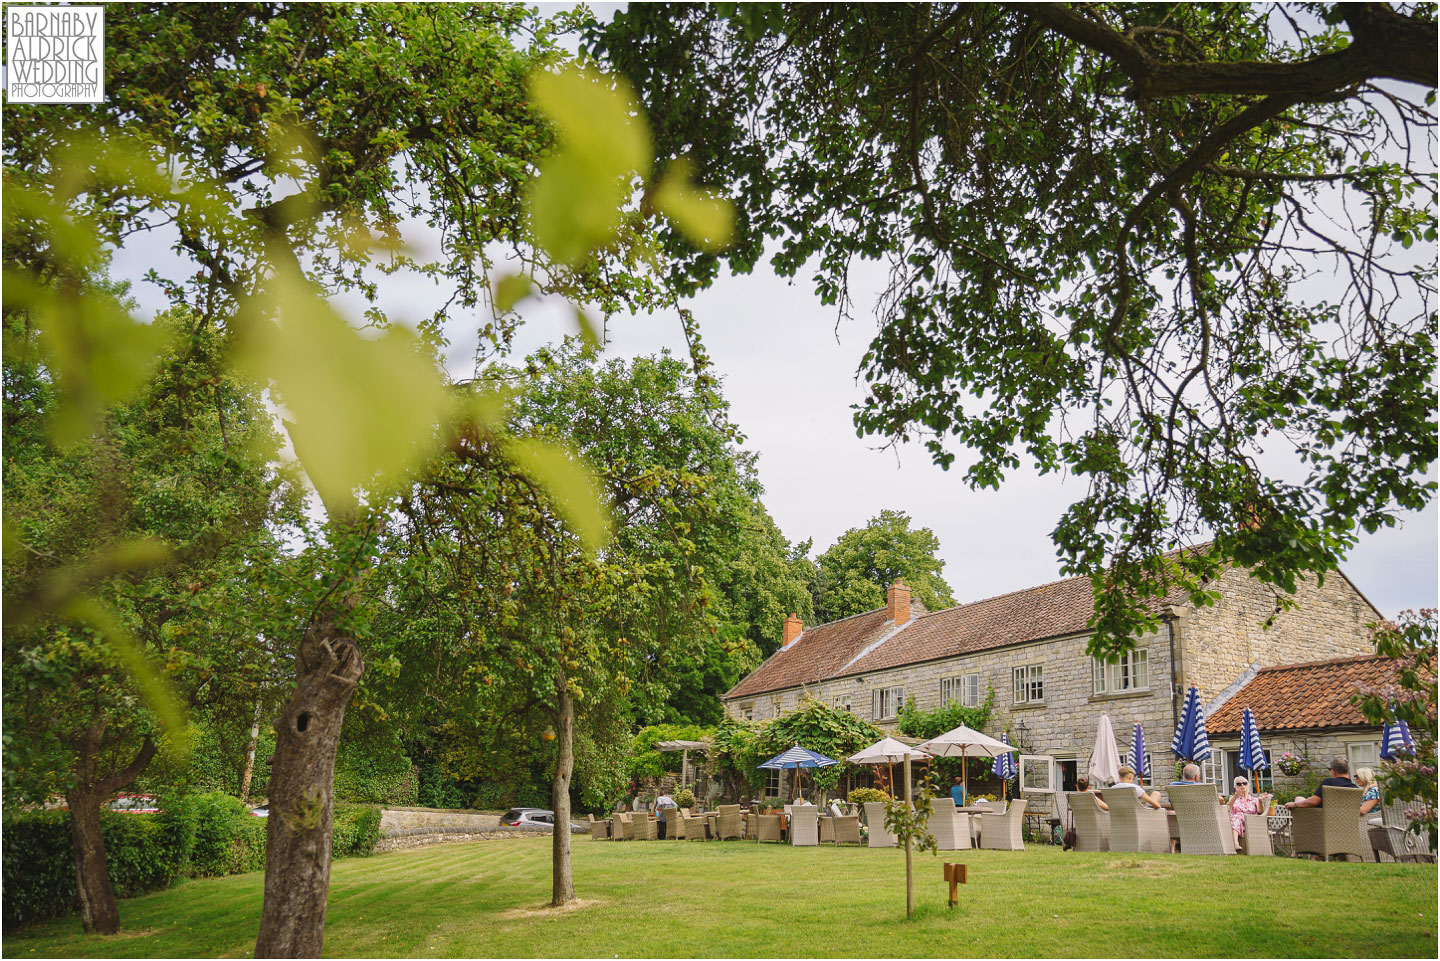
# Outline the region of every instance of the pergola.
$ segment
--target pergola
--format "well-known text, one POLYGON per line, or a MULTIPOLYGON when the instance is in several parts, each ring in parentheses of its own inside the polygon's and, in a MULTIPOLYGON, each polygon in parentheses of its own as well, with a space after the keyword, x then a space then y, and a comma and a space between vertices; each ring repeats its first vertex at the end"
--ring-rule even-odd
POLYGON ((686 786, 690 772, 688 757, 690 751, 694 750, 707 754, 710 744, 706 741, 696 741, 676 740, 657 742, 657 749, 662 752, 682 751, 681 787, 686 786))

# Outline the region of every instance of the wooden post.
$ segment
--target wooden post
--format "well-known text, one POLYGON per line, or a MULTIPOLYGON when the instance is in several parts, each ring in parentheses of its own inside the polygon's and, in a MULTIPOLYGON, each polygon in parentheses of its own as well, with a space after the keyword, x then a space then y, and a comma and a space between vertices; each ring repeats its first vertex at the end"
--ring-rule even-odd
MULTIPOLYGON (((906 886, 907 919, 913 916, 913 866, 911 837, 907 832, 905 840, 906 886)), ((907 751, 903 767, 905 803, 913 814, 913 807, 911 793, 911 759, 907 751)))
POLYGON ((962 863, 944 863, 944 880, 949 883, 949 907, 953 909, 958 904, 958 885, 968 883, 968 872, 967 865, 962 863))

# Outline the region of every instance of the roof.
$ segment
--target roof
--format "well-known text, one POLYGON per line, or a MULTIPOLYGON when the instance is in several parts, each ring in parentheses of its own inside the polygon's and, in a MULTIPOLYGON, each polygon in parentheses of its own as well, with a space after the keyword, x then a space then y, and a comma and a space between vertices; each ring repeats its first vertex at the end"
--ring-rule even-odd
POLYGON ((1362 688, 1379 688, 1395 683, 1397 669, 1393 660, 1377 655, 1364 655, 1263 668, 1205 722, 1210 737, 1239 732, 1244 708, 1250 707, 1262 734, 1269 731, 1378 726, 1364 718, 1350 697, 1362 688))
MULTIPOLYGON (((769 691, 786 689, 820 681, 833 676, 858 654, 896 628, 888 619, 888 608, 884 607, 805 630, 792 642, 775 653, 725 695, 726 699, 751 696, 769 691)), ((912 601, 912 618, 901 630, 912 627, 915 613, 924 613, 923 605, 912 601)))

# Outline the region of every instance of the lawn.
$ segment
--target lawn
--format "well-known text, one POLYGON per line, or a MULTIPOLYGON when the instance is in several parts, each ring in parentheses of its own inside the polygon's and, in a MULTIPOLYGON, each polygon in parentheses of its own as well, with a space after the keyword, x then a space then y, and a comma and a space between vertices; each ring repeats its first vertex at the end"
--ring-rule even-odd
MULTIPOLYGON (((1437 873, 1434 865, 1323 863, 1263 858, 1077 853, 1037 845, 1020 852, 950 851, 943 858, 969 864, 969 880, 954 911, 948 909, 940 859, 917 855, 917 917, 905 920, 903 855, 899 850, 684 842, 612 843, 577 837, 574 854, 577 892, 585 903, 569 911, 549 911, 549 842, 543 838, 445 844, 334 864, 325 948, 329 956, 751 956, 1121 956, 1437 957, 1437 873)), ((246 957, 252 949, 260 911, 262 873, 183 883, 167 891, 121 902, 122 935, 87 939, 74 918, 4 933, 5 957, 246 957)))

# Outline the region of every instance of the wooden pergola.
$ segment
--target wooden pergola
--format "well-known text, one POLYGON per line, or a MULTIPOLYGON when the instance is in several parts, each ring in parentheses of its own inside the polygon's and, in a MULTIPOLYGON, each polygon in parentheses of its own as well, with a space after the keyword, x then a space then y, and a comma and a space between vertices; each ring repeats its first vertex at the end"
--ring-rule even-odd
POLYGON ((710 746, 708 741, 697 741, 676 740, 658 742, 656 746, 660 752, 669 752, 682 751, 681 787, 686 786, 691 772, 688 758, 689 752, 693 750, 703 753, 707 753, 710 746))

